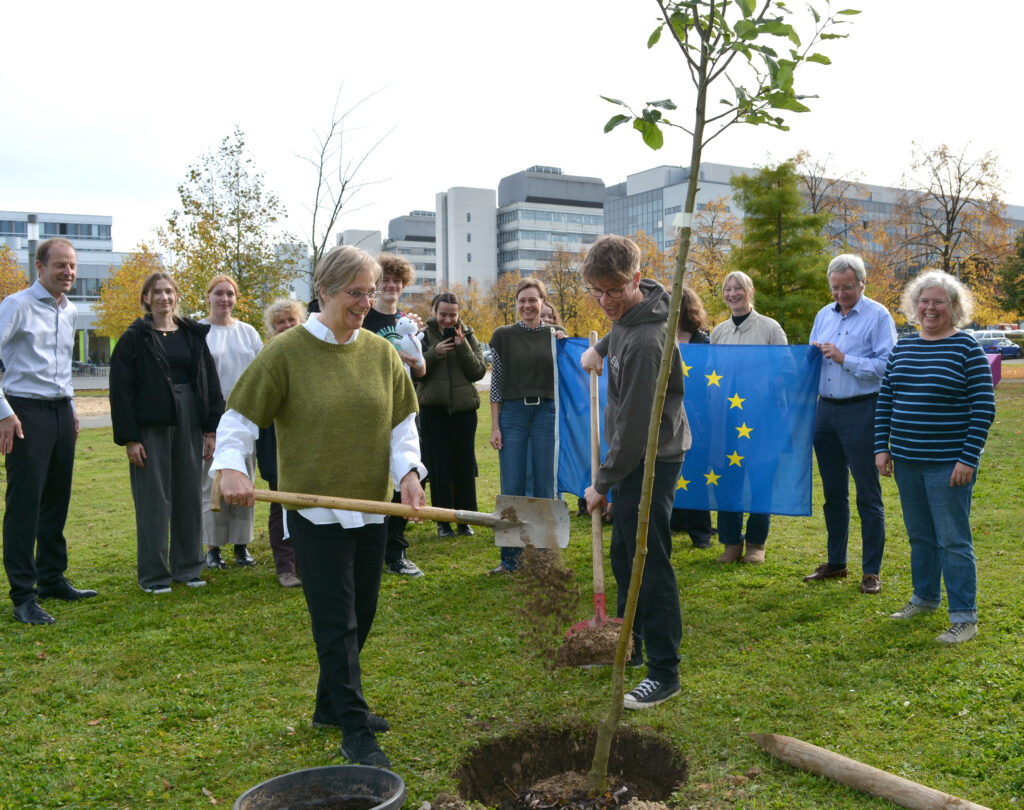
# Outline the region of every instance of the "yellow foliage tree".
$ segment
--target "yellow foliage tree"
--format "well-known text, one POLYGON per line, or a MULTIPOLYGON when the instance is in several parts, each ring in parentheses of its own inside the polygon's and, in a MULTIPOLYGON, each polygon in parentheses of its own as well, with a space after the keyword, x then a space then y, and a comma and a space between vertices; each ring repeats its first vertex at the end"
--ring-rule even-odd
POLYGON ((496 325, 495 309, 485 292, 477 282, 471 281, 466 284, 457 284, 453 286, 451 291, 456 295, 459 301, 459 315, 461 320, 472 328, 478 340, 482 342, 488 342, 496 325))
POLYGON ((0 300, 29 286, 28 278, 15 253, 8 245, 4 244, 0 246, 0 300))
POLYGON ((671 288, 675 267, 675 252, 659 250, 656 240, 642 230, 638 230, 633 238, 640 250, 641 256, 641 276, 647 278, 651 278, 659 282, 667 289, 671 288))
POLYGON ((600 308, 589 294, 582 276, 582 266, 586 256, 585 252, 571 253, 559 247, 552 259, 548 261, 537 275, 545 283, 549 302, 556 308, 560 315, 567 334, 572 337, 586 337, 591 330, 601 331, 607 328, 607 322, 600 308))
POLYGON ((95 330, 98 335, 118 339, 133 321, 143 313, 140 298, 143 282, 151 273, 165 270, 160 258, 148 244, 140 243, 136 250, 124 259, 118 269, 111 266, 111 274, 101 286, 99 299, 94 306, 96 317, 95 330))
POLYGON ((721 298, 721 288, 727 271, 727 260, 732 247, 742 241, 742 221, 730 210, 725 197, 718 197, 711 200, 695 214, 691 235, 687 283, 701 299, 712 325, 724 319, 729 313, 721 298))

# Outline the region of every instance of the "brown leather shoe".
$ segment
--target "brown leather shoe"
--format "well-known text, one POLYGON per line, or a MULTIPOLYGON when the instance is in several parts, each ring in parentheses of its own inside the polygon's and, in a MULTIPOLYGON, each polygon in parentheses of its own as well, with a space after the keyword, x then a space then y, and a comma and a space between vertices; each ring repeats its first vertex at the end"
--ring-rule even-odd
POLYGON ((876 594, 880 592, 881 586, 880 575, 865 573, 862 578, 860 588, 860 592, 864 594, 876 594))
POLYGON ((819 581, 832 578, 844 578, 848 576, 848 569, 844 567, 839 569, 833 568, 827 564, 821 564, 812 573, 802 578, 804 582, 819 581))

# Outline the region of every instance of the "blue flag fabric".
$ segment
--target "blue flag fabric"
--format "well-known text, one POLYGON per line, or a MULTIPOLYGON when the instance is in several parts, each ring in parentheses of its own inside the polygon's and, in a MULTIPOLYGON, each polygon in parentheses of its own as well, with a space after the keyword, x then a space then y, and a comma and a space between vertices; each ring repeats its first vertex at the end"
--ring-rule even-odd
MULTIPOLYGON (((676 508, 705 509, 791 515, 811 515, 812 437, 821 357, 820 350, 811 346, 741 346, 685 344, 682 351, 686 389, 684 402, 694 443, 685 458, 675 501, 676 508)), ((578 339, 561 341, 559 352, 560 423, 559 490, 581 495, 589 481, 589 388, 578 360, 588 342, 578 339)))

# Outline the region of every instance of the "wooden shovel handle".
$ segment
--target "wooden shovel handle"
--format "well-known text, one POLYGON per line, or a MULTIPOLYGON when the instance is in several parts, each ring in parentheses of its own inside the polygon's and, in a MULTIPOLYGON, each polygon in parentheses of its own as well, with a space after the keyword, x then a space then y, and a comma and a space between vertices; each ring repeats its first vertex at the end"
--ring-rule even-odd
MULTIPOLYGON (((426 506, 417 510, 405 504, 309 494, 255 489, 254 494, 257 501, 302 508, 313 508, 317 507, 375 514, 392 515, 417 519, 424 519, 450 523, 454 522, 493 527, 507 523, 491 514, 426 506)), ((211 511, 220 511, 222 499, 220 483, 221 471, 215 473, 211 494, 211 511)))
MULTIPOLYGON (((590 416, 591 438, 591 469, 592 485, 596 485, 596 479, 600 464, 599 403, 599 383, 597 371, 590 370, 590 416)), ((592 533, 593 588, 595 594, 604 594, 605 590, 603 547, 603 517, 601 508, 591 513, 592 533)), ((598 339, 596 331, 591 331, 589 337, 591 348, 595 345, 598 339)))

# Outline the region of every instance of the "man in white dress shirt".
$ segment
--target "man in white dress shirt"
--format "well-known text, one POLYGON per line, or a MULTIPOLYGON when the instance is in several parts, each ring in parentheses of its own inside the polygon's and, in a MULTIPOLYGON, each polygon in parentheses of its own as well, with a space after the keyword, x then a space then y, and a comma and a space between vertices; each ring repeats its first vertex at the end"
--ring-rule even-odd
POLYGON ((77 310, 67 297, 76 279, 77 255, 70 241, 55 237, 40 244, 36 253, 37 282, 0 302, 0 354, 6 369, 0 401, 0 453, 5 456, 7 478, 6 505, 3 526, 3 558, 16 620, 28 624, 51 624, 56 620, 38 604, 38 597, 75 601, 96 595, 96 591, 75 589, 64 575, 67 565, 67 545, 63 532, 69 506, 78 421, 74 411, 71 366, 77 310))

